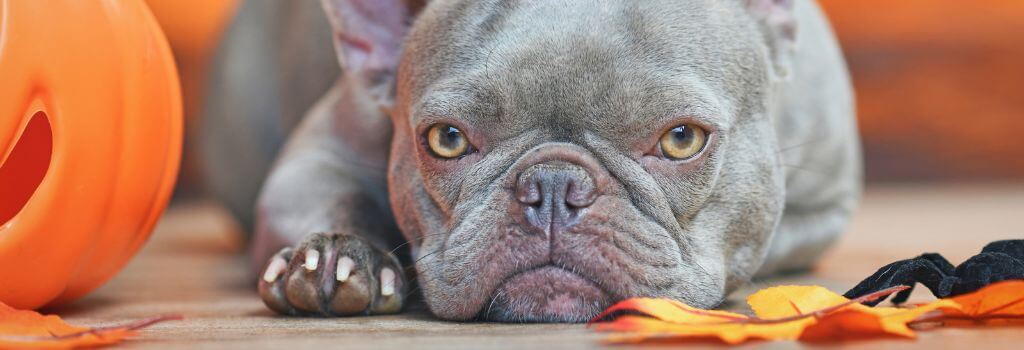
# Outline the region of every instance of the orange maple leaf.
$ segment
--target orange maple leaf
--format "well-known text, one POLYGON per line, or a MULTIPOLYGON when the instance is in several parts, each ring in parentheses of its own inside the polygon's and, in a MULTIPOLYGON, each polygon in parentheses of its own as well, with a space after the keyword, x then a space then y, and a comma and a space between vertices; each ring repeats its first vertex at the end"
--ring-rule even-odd
POLYGON ((134 334, 136 330, 163 321, 182 318, 176 315, 156 317, 116 327, 96 328, 79 327, 68 324, 56 315, 42 315, 34 311, 18 310, 0 302, 0 349, 68 349, 80 347, 92 347, 117 343, 134 334))
POLYGON ((748 301, 756 316, 752 317, 735 313, 697 309, 676 301, 662 299, 642 298, 629 299, 615 305, 594 319, 602 319, 620 311, 631 311, 645 316, 621 316, 610 322, 597 324, 597 330, 623 332, 606 339, 614 343, 630 343, 654 340, 701 340, 716 339, 729 344, 738 344, 750 340, 804 340, 808 341, 885 336, 914 337, 915 333, 907 324, 923 315, 943 307, 958 307, 954 301, 942 300, 912 308, 867 307, 860 303, 904 290, 908 287, 896 287, 851 300, 818 286, 781 286, 762 290, 750 296, 748 301))
POLYGON ((951 298, 957 305, 949 307, 941 307, 940 313, 931 315, 915 321, 915 323, 922 323, 938 321, 946 325, 990 325, 1014 323, 1024 323, 1024 280, 1012 280, 991 284, 975 292, 951 298))

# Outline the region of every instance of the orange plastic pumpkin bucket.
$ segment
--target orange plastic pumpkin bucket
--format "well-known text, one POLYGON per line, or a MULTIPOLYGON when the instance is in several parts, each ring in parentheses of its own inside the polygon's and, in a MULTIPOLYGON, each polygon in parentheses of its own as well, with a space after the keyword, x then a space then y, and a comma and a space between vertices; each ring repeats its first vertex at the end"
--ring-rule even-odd
POLYGON ((148 237, 156 221, 167 205, 178 169, 182 138, 182 105, 177 73, 167 41, 143 1, 40 1, 0 0, 0 301, 19 308, 34 308, 71 301, 100 286, 127 263, 148 237))

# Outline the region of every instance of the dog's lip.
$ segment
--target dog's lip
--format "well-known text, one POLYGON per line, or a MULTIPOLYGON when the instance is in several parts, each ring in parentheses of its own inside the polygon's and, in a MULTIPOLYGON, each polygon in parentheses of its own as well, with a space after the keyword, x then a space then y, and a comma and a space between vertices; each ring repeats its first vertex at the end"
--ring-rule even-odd
POLYGON ((521 298, 536 306, 526 309, 516 306, 512 306, 513 313, 524 321, 574 320, 578 322, 585 321, 601 310, 593 307, 604 308, 612 302, 613 298, 599 283, 571 269, 551 263, 520 270, 510 274, 499 283, 491 293, 490 302, 478 311, 477 318, 488 319, 495 305, 500 305, 499 310, 514 304, 507 304, 521 298))
POLYGON ((517 271, 509 274, 498 283, 496 285, 490 296, 492 299, 496 297, 498 292, 510 282, 519 277, 533 273, 537 273, 547 269, 554 269, 568 273, 568 274, 577 278, 589 286, 595 289, 606 296, 610 297, 614 295, 608 292, 599 282, 572 269, 553 263, 546 263, 548 264, 539 265, 517 271))

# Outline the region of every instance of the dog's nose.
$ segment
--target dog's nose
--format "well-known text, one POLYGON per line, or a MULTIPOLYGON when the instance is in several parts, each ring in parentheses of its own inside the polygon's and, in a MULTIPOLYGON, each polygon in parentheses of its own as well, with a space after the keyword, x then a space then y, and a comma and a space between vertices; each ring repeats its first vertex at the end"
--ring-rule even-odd
POLYGON ((585 169, 574 164, 562 162, 536 164, 528 168, 519 175, 516 193, 517 200, 523 204, 525 219, 533 226, 541 230, 548 235, 568 228, 576 224, 582 211, 596 200, 597 194, 596 187, 592 178, 585 169))

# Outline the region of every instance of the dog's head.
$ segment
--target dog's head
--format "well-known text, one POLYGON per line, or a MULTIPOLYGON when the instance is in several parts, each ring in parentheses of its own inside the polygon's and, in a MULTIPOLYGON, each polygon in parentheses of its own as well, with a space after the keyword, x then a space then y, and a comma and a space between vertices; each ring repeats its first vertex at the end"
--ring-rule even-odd
POLYGON ((395 215, 414 252, 419 282, 432 312, 443 318, 461 320, 476 318, 530 321, 583 321, 618 299, 639 296, 672 297, 700 307, 713 307, 758 269, 783 206, 784 185, 776 138, 768 113, 773 83, 784 76, 793 33, 790 0, 555 1, 439 0, 424 6, 400 1, 324 0, 335 27, 337 46, 346 77, 391 113, 395 133, 390 155, 389 190, 395 215))

